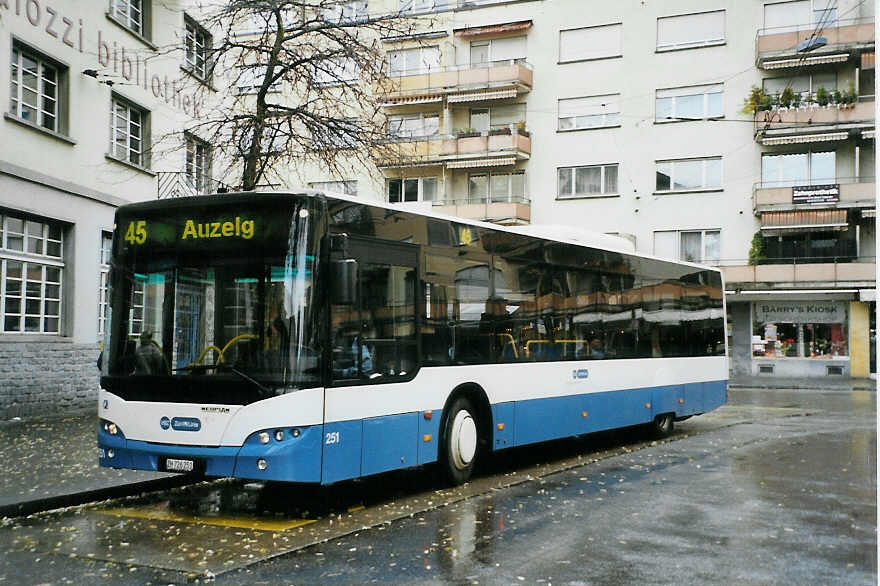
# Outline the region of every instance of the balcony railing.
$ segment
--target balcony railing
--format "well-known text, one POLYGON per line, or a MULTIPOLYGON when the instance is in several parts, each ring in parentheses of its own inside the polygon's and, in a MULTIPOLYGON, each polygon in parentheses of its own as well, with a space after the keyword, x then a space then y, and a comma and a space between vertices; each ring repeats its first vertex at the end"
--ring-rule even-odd
POLYGON ((450 199, 434 202, 434 211, 462 218, 492 222, 504 225, 517 225, 530 223, 530 204, 528 196, 491 196, 487 198, 475 198, 471 197, 450 199))
POLYGON ((858 136, 860 132, 873 130, 875 122, 874 112, 875 108, 874 101, 859 101, 853 104, 820 106, 813 104, 796 108, 778 108, 760 111, 755 114, 755 139, 762 144, 769 146, 815 142, 832 142, 846 140, 852 136, 858 136))
POLYGON ((875 40, 874 17, 859 18, 843 20, 822 26, 820 36, 827 40, 826 44, 807 53, 798 53, 797 48, 798 43, 815 37, 816 23, 759 29, 756 38, 756 67, 770 69, 795 68, 849 60, 848 51, 873 48, 875 40))
POLYGON ((431 164, 444 165, 450 168, 464 168, 513 165, 516 161, 529 159, 531 151, 531 141, 529 133, 514 127, 505 131, 493 131, 486 133, 464 133, 456 135, 438 135, 401 141, 390 142, 377 149, 375 154, 379 167, 389 168, 431 164))
POLYGON ((157 172, 157 199, 185 197, 232 191, 231 187, 223 182, 207 177, 201 177, 197 178, 185 172, 157 172))
POLYGON ((875 203, 875 177, 846 177, 840 178, 779 182, 756 182, 753 187, 753 211, 757 212, 788 209, 796 205, 793 199, 794 186, 803 187, 817 185, 837 185, 839 190, 839 201, 827 204, 831 207, 873 207, 875 203))
POLYGON ((526 93, 532 88, 533 77, 531 65, 523 60, 516 59, 475 64, 470 64, 410 72, 389 72, 386 86, 378 90, 393 106, 396 99, 403 105, 406 98, 416 98, 427 95, 437 96, 438 101, 442 95, 461 94, 454 100, 458 102, 479 101, 515 97, 519 93, 526 93), (510 90, 508 94, 499 93, 472 95, 464 95, 465 92, 473 92, 477 90, 500 90, 505 88, 510 90))
POLYGON ((874 286, 876 282, 876 258, 872 257, 840 257, 774 258, 762 259, 760 264, 750 265, 747 260, 723 260, 718 263, 724 275, 727 289, 745 287, 768 290, 808 286, 813 287, 849 287, 874 286))

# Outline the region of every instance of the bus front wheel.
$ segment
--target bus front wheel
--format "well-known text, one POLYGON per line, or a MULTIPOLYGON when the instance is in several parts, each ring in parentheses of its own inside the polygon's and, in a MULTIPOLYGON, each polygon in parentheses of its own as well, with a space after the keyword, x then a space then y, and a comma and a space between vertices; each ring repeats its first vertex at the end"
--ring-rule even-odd
POLYGON ((468 399, 464 397, 459 397, 452 404, 445 419, 443 433, 443 451, 441 461, 447 480, 456 485, 462 484, 468 481, 472 473, 477 455, 479 439, 479 431, 476 412, 468 399))

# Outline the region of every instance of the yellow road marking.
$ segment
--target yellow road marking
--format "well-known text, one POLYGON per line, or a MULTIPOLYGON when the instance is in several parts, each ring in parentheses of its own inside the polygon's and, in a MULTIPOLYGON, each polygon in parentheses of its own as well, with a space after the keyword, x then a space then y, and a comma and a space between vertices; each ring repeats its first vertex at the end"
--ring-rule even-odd
POLYGON ((359 506, 355 506, 348 508, 348 512, 351 513, 365 509, 365 505, 357 505, 359 506))
POLYGON ((198 516, 181 514, 170 510, 147 507, 129 507, 125 508, 102 510, 96 510, 96 513, 120 517, 211 525, 268 531, 285 531, 317 522, 315 520, 300 519, 290 520, 272 520, 246 516, 231 517, 227 516, 198 516))

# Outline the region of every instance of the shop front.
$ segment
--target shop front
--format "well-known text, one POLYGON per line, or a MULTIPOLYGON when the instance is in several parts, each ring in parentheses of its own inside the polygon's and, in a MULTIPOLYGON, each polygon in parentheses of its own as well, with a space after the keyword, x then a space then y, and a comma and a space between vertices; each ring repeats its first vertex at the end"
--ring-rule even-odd
MULTIPOLYGON (((751 322, 751 374, 787 377, 851 377, 851 359, 854 334, 863 337, 867 344, 867 331, 862 332, 861 323, 853 324, 851 318, 852 306, 863 304, 841 300, 788 300, 767 299, 754 301, 750 304, 751 322)), ((861 314, 860 307, 855 307, 856 312, 861 314)))

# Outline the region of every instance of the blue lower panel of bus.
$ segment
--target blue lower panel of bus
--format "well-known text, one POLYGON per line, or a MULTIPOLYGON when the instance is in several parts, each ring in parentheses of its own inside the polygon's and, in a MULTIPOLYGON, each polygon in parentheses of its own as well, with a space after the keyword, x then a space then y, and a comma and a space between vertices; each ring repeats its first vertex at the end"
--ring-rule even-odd
MULTIPOLYGON (((291 429, 285 429, 283 441, 276 440, 274 430, 269 430, 270 440, 267 444, 260 443, 258 432, 249 436, 243 446, 210 448, 168 445, 126 440, 122 434, 111 436, 99 427, 100 466, 156 470, 164 458, 192 459, 204 464, 208 476, 233 476, 250 479, 328 484, 348 479, 434 462, 438 459, 440 411, 401 414, 298 428, 299 435, 294 437, 291 429), (265 460, 265 469, 260 470, 259 460, 265 460)), ((727 381, 707 382, 492 404, 492 445, 495 450, 650 422, 657 414, 672 413, 681 417, 707 412, 724 404, 727 399, 727 381)))
POLYGON ((268 444, 261 444, 257 433, 250 435, 241 447, 230 446, 208 447, 161 444, 125 439, 123 435, 111 436, 102 429, 98 430, 99 464, 105 467, 127 468, 158 471, 162 460, 172 458, 197 462, 207 476, 225 477, 230 476, 261 480, 315 483, 321 481, 321 467, 322 425, 298 428, 299 435, 294 438, 289 430, 284 430, 284 439, 278 442, 274 437, 274 431, 270 431, 270 440, 268 444), (265 468, 261 470, 257 462, 261 459, 265 461, 265 468))

